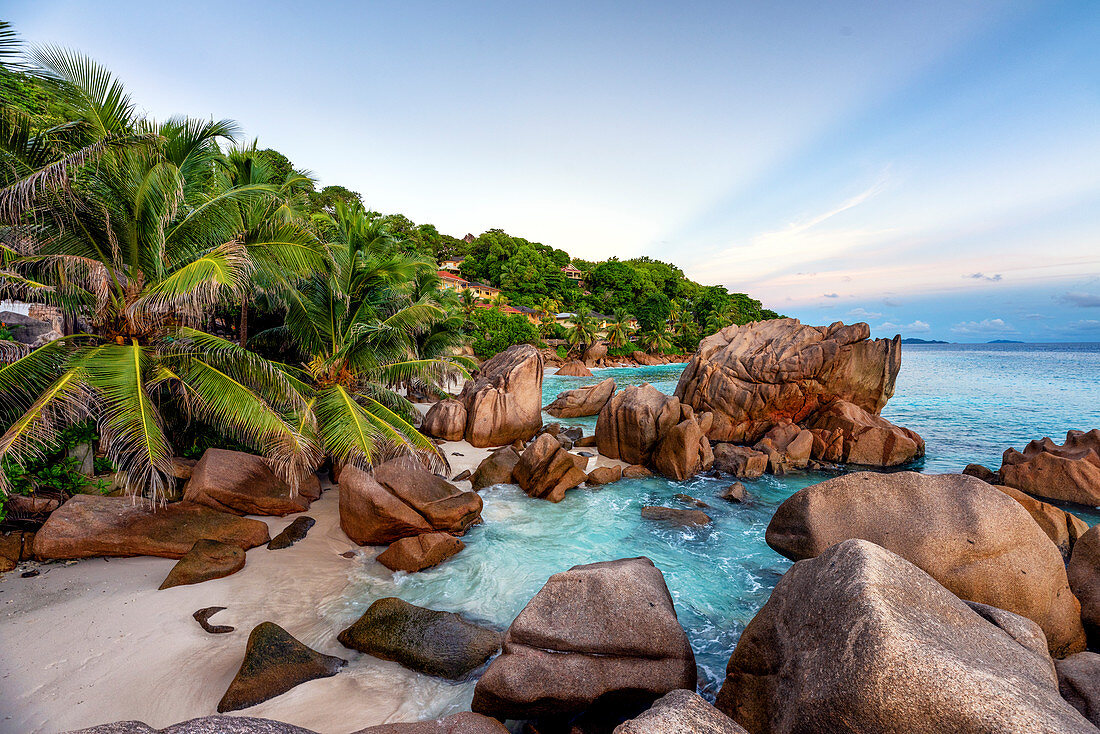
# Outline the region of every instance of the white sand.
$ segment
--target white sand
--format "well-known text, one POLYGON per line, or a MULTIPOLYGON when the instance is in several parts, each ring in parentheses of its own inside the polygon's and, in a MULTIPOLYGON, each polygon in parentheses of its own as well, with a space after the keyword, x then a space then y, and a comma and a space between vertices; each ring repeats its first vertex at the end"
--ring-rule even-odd
MULTIPOLYGON (((54 733, 120 720, 139 720, 156 727, 211 714, 238 669, 250 630, 262 621, 274 621, 313 649, 350 660, 349 665, 334 677, 307 682, 278 697, 237 713, 275 719, 329 734, 345 734, 371 725, 436 717, 448 684, 345 648, 335 640, 340 630, 320 615, 319 609, 340 599, 354 570, 366 563, 380 574, 391 572, 372 560, 383 548, 358 548, 339 529, 337 490, 329 490, 306 513, 317 521, 306 539, 287 549, 272 552, 261 546, 248 552, 245 569, 227 578, 160 591, 156 590, 175 561, 148 557, 41 564, 39 577, 24 579, 18 574, 35 564, 26 564, 0 578, 0 734, 54 733), (191 616, 198 608, 226 606, 210 623, 236 626, 234 633, 215 635, 204 632, 191 616), (364 554, 352 560, 339 555, 350 549, 364 554)), ((454 474, 475 467, 492 449, 477 449, 462 441, 444 444, 454 474)), ((265 518, 273 536, 293 520, 289 518, 265 518)), ((589 461, 589 467, 625 464, 600 456, 589 461)))

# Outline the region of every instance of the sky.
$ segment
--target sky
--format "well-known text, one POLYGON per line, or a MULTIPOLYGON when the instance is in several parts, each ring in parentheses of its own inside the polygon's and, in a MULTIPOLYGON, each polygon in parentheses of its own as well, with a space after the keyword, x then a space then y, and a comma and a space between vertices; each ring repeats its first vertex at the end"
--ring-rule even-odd
POLYGON ((29 42, 78 48, 115 71, 147 114, 230 118, 319 179, 360 191, 371 209, 402 214, 459 237, 496 227, 589 260, 644 255, 672 262, 697 281, 748 293, 776 310, 809 323, 868 321, 875 335, 963 341, 1100 341, 1100 1, 754 2, 324 2, 255 1, 166 3, 59 0, 5 0, 3 14, 29 42))

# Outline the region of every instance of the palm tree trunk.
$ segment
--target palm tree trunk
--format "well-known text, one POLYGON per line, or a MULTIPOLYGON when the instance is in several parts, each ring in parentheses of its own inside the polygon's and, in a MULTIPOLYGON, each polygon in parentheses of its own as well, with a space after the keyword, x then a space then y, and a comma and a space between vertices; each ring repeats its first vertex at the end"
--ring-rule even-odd
POLYGON ((241 347, 245 346, 247 340, 248 322, 248 303, 245 297, 242 297, 241 303, 239 327, 239 337, 241 347))

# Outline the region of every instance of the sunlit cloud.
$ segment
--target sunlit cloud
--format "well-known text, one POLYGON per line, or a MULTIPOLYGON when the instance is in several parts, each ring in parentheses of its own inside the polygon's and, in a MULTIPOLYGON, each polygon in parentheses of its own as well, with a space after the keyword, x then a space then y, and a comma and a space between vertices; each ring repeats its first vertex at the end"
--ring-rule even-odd
POLYGON ((920 320, 916 320, 909 324, 898 324, 890 322, 884 323, 877 327, 877 331, 885 332, 910 333, 926 333, 930 331, 931 327, 929 323, 920 320))
POLYGON ((879 312, 871 312, 861 307, 857 307, 847 312, 847 316, 854 318, 868 320, 881 318, 883 314, 879 312))
POLYGON ((968 321, 959 323, 950 328, 952 332, 961 335, 977 336, 996 335, 1011 335, 1019 333, 1018 329, 1000 318, 984 319, 980 321, 968 321))

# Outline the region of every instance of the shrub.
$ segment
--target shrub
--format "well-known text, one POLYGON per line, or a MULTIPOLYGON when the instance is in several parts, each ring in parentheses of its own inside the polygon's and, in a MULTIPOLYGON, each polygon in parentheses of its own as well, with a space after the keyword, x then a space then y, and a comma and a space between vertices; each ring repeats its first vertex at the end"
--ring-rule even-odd
POLYGON ((524 316, 516 314, 508 316, 495 309, 483 308, 473 312, 472 317, 475 327, 472 344, 475 354, 482 359, 490 357, 516 344, 536 344, 538 340, 537 330, 524 316))

